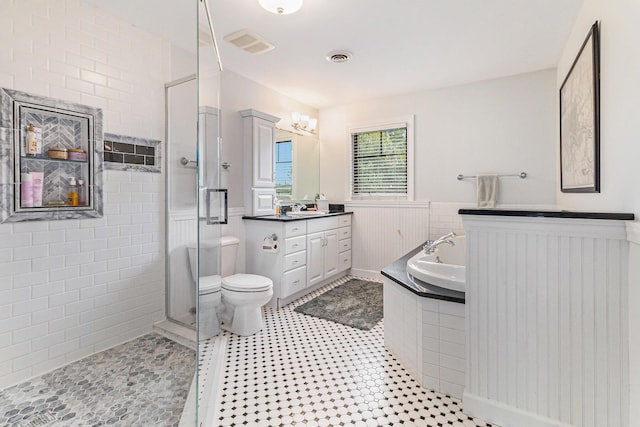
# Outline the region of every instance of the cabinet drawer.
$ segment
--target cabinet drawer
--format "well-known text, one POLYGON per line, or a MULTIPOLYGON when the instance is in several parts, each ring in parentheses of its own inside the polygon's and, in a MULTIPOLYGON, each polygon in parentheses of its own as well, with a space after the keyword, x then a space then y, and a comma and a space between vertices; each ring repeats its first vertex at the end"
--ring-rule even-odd
POLYGON ((306 266, 303 266, 296 269, 284 273, 283 277, 281 293, 280 297, 282 298, 286 297, 306 288, 306 266))
POLYGON ((285 239, 285 255, 300 251, 306 249, 306 234, 301 236, 295 237, 285 239))
POLYGON ((338 244, 339 252, 343 252, 349 250, 351 250, 351 244, 352 240, 350 239, 342 239, 344 240, 340 240, 338 244))
POLYGON ((306 251, 301 251, 299 252, 293 253, 284 257, 284 271, 286 271, 306 265, 306 251))
POLYGON ((351 227, 343 227, 339 229, 338 230, 338 238, 339 240, 352 238, 351 237, 351 227))
POLYGON ((310 234, 314 233, 338 228, 338 217, 330 217, 326 218, 316 218, 307 220, 307 233, 310 234))
POLYGON ((352 215, 348 214, 350 215, 343 215, 338 217, 339 221, 339 226, 342 227, 346 226, 350 226, 352 222, 352 215))
POLYGON ((341 252, 339 255, 339 266, 338 270, 343 271, 349 269, 351 266, 351 250, 347 250, 349 251, 341 252))
POLYGON ((306 226, 306 221, 302 221, 294 221, 290 223, 285 223, 285 237, 293 237, 302 235, 306 234, 307 227, 306 226))

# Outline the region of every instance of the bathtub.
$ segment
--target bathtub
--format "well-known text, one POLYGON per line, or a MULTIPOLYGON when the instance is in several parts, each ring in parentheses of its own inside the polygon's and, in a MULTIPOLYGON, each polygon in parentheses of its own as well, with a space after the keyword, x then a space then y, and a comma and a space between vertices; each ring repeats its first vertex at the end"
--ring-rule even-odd
POLYGON ((461 292, 465 292, 465 236, 458 236, 450 240, 454 241, 454 246, 443 244, 437 247, 433 253, 427 254, 422 250, 407 261, 407 273, 408 277, 416 286, 420 286, 421 282, 448 289, 461 292))

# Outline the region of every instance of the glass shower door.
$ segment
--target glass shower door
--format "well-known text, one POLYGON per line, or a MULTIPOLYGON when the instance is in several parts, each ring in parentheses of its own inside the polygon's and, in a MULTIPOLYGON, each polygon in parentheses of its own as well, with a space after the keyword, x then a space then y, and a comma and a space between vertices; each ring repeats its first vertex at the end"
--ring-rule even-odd
POLYGON ((197 385, 200 397, 197 410, 198 426, 213 426, 214 403, 213 399, 214 383, 212 364, 220 363, 215 357, 216 340, 220 331, 218 313, 221 303, 220 281, 214 277, 221 275, 221 244, 222 227, 226 222, 226 189, 221 188, 220 157, 220 110, 221 66, 211 22, 211 8, 208 0, 200 0, 198 4, 198 65, 197 75, 198 113, 197 176, 198 226, 198 283, 197 306, 198 368, 197 385))

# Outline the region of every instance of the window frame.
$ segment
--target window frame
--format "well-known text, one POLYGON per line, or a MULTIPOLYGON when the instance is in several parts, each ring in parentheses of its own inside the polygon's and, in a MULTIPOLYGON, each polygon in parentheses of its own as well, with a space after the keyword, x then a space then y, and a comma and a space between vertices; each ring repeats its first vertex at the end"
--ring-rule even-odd
POLYGON ((347 137, 348 141, 347 146, 348 154, 346 157, 348 162, 347 169, 349 172, 347 188, 348 201, 371 200, 399 200, 414 201, 414 115, 409 115, 400 117, 354 124, 348 126, 347 137), (407 138, 407 191, 406 195, 398 194, 371 194, 367 195, 361 194, 354 194, 353 190, 354 174, 354 158, 353 135, 359 133, 382 131, 392 129, 402 128, 406 126, 407 138))

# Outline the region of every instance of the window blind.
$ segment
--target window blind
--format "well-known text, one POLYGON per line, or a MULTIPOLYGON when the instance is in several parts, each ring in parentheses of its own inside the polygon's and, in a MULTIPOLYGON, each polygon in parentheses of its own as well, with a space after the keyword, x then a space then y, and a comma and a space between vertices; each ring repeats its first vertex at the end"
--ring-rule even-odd
POLYGON ((388 129, 352 133, 353 164, 352 185, 352 192, 354 196, 361 195, 407 195, 407 126, 388 129))

